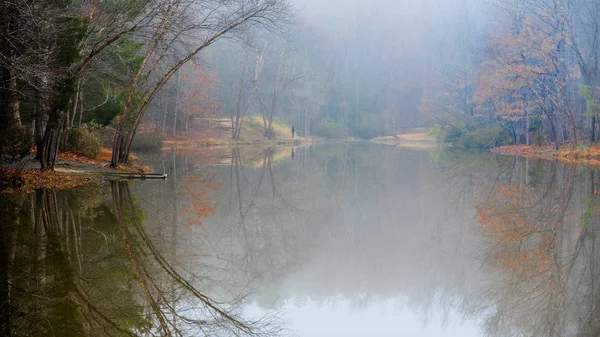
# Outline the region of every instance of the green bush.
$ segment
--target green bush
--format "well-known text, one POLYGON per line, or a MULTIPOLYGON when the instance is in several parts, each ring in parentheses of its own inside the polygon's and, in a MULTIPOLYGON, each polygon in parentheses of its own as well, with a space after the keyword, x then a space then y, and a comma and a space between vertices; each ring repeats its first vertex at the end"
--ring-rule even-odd
POLYGON ((498 126, 486 126, 488 127, 477 128, 473 130, 465 132, 456 142, 455 144, 466 149, 487 149, 492 147, 506 145, 512 143, 510 133, 498 126))
POLYGON ((437 138, 438 140, 443 131, 443 126, 439 124, 434 124, 434 126, 429 129, 428 132, 428 136, 437 138))
POLYGON ((81 128, 72 128, 67 138, 66 149, 67 151, 83 155, 90 158, 94 158, 98 156, 102 147, 102 139, 100 126, 96 124, 91 123, 89 124, 84 124, 81 128))
POLYGON ((345 128, 343 123, 334 121, 328 118, 324 118, 319 121, 315 127, 314 132, 316 136, 322 137, 330 139, 338 139, 342 138, 346 136, 345 128))
POLYGON ((460 139, 463 135, 466 130, 464 130, 461 128, 447 125, 443 127, 443 139, 442 137, 443 142, 448 143, 454 143, 460 139))
POLYGON ((136 135, 132 143, 132 150, 141 150, 145 151, 154 150, 160 149, 163 145, 165 137, 163 133, 157 131, 153 132, 143 132, 139 131, 136 135))

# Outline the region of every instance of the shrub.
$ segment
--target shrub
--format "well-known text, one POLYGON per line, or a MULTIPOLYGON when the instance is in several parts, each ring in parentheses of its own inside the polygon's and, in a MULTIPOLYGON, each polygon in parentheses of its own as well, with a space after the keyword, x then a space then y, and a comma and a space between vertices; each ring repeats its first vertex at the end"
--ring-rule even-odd
POLYGON ((157 131, 151 132, 143 132, 139 131, 136 135, 133 141, 132 146, 132 150, 141 150, 145 151, 154 150, 160 149, 163 145, 165 137, 163 133, 157 131))
POLYGON ((15 126, 6 128, 4 132, 0 134, 0 161, 13 161, 18 160, 24 157, 29 153, 32 137, 25 132, 25 130, 15 125, 15 126))
POLYGON ((443 131, 443 129, 442 125, 438 124, 436 124, 428 130, 428 136, 437 138, 438 140, 443 131))
POLYGON ((486 127, 478 128, 464 133, 456 142, 456 145, 463 147, 466 149, 487 149, 492 147, 506 145, 512 142, 509 132, 498 126, 488 126, 486 127))
POLYGON ((313 133, 317 136, 332 139, 337 139, 342 138, 346 135, 345 128, 343 123, 334 121, 328 118, 324 118, 319 121, 316 126, 313 133))
POLYGON ((533 144, 540 146, 545 145, 548 143, 548 136, 544 133, 540 131, 536 132, 535 132, 533 136, 533 144))
POLYGON ((442 138, 443 142, 448 143, 454 143, 463 136, 463 135, 465 131, 461 128, 447 125, 443 129, 443 136, 442 138))
POLYGON ((373 126, 365 125, 359 125, 354 131, 354 135, 362 139, 372 139, 383 135, 384 133, 382 130, 377 128, 373 126))
POLYGON ((75 153, 83 155, 90 158, 96 158, 99 154, 102 148, 102 144, 101 127, 97 124, 91 123, 89 124, 85 124, 81 127, 71 129, 66 144, 66 150, 75 153))
MULTIPOLYGON (((274 116, 271 122, 270 134, 271 138, 286 138, 291 137, 291 125, 288 124, 283 120, 277 116, 274 116)), ((255 115, 246 119, 246 123, 251 127, 258 130, 262 133, 264 133, 263 117, 259 115, 255 115)), ((265 138, 269 134, 264 134, 265 138)))

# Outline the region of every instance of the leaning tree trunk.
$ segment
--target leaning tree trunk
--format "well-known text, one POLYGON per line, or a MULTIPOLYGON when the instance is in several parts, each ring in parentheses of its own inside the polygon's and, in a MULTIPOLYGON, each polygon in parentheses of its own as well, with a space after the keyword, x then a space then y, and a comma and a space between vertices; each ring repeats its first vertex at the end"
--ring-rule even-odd
POLYGON ((119 135, 118 139, 118 143, 115 143, 113 147, 113 161, 111 164, 112 167, 116 167, 120 164, 128 164, 128 160, 131 153, 131 148, 133 140, 135 136, 137 127, 130 130, 126 132, 128 133, 119 135))

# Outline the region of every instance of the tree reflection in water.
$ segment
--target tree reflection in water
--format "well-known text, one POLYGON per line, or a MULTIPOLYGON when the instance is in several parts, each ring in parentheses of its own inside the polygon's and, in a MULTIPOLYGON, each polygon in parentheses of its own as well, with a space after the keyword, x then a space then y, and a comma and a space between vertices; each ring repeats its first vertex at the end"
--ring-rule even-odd
POLYGON ((427 153, 357 145, 299 148, 292 162, 287 151, 261 151, 250 156, 235 148, 214 165, 203 167, 191 153, 163 153, 155 166, 164 167, 170 178, 167 182, 113 183, 109 186, 92 185, 63 192, 39 191, 33 195, 1 197, 0 302, 3 335, 78 335, 281 335, 275 320, 248 321, 241 314, 249 304, 268 310, 273 303, 348 301, 356 310, 403 295, 410 301, 405 307, 427 319, 439 312, 445 315, 457 314, 480 322, 488 336, 597 336, 600 331, 600 304, 598 228, 600 224, 597 171, 547 162, 476 155, 451 162, 440 155, 434 165, 427 153))
POLYGON ((598 336, 600 332, 600 275, 598 267, 600 260, 600 248, 597 236, 600 223, 597 181, 594 170, 589 168, 581 169, 560 164, 544 165, 540 163, 532 165, 529 159, 518 159, 497 177, 493 185, 481 189, 475 208, 476 212, 475 219, 481 230, 485 243, 485 263, 491 276, 485 288, 480 290, 476 301, 479 305, 472 308, 476 314, 484 314, 485 332, 491 336, 598 336))
POLYGON ((273 317, 247 321, 240 314, 245 293, 238 296, 239 301, 231 303, 217 303, 201 291, 201 275, 184 274, 169 261, 148 235, 143 226, 144 214, 132 195, 126 182, 112 182, 109 194, 105 187, 96 185, 60 192, 40 190, 33 194, 0 198, 0 216, 3 220, 0 224, 0 292, 1 336, 155 336, 199 336, 203 335, 240 336, 277 335, 279 330, 273 317))

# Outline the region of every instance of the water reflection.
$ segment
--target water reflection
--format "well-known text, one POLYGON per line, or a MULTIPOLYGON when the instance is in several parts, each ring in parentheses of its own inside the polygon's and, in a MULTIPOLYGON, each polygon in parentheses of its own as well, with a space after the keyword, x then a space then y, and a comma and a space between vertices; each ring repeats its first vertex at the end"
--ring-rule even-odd
POLYGON ((599 261, 598 244, 596 237, 599 223, 598 184, 595 171, 589 168, 577 168, 560 164, 547 165, 527 159, 515 159, 505 170, 491 179, 494 183, 482 184, 476 195, 475 207, 476 213, 475 217, 485 244, 483 253, 488 281, 481 290, 473 310, 482 314, 485 319, 485 332, 492 336, 506 336, 518 331, 520 335, 551 336, 597 336, 600 332, 599 292, 597 267, 599 261))
POLYGON ((173 264, 151 237, 144 225, 145 213, 131 193, 127 182, 114 182, 107 186, 91 185, 63 192, 40 190, 34 194, 2 198, 2 224, 1 274, 2 336, 138 336, 217 335, 221 336, 266 334, 275 335, 280 330, 269 321, 244 321, 239 314, 240 303, 217 303, 202 291, 200 274, 186 273, 173 264))
MULTIPOLYGON (((577 168, 556 163, 468 153, 432 153, 366 145, 345 145, 341 144, 294 149, 294 161, 282 159, 291 149, 269 150, 247 157, 236 148, 218 165, 196 165, 191 153, 176 153, 162 161, 175 160, 175 167, 190 166, 182 170, 196 176, 213 177, 220 188, 209 191, 216 210, 204 219, 194 246, 203 261, 193 267, 210 271, 213 292, 224 298, 243 289, 253 289, 252 303, 265 311, 281 303, 287 311, 296 312, 311 302, 320 307, 336 304, 367 312, 390 299, 414 313, 427 325, 437 320, 452 327, 452 322, 476 322, 481 335, 496 336, 530 335, 541 336, 597 336, 599 289, 595 282, 596 248, 595 232, 598 226, 597 177, 591 168, 577 168)), ((148 205, 159 205, 161 199, 149 200, 148 205)), ((333 311, 324 310, 320 316, 333 315, 333 311)), ((291 315, 291 324, 303 318, 291 315)), ((328 336, 344 334, 328 331, 328 336)))
POLYGON ((161 153, 143 159, 169 176, 169 180, 89 186, 64 192, 39 191, 34 195, 1 198, 2 233, 0 289, 3 335, 198 335, 217 336, 257 334, 315 336, 360 336, 369 331, 379 336, 407 335, 558 336, 597 336, 600 332, 600 287, 597 279, 600 248, 596 239, 600 214, 598 173, 590 168, 534 160, 447 151, 436 153, 365 144, 332 144, 310 147, 262 149, 243 148, 161 153))
MULTIPOLYGON (((197 229, 195 241, 189 233, 184 236, 191 241, 202 261, 187 268, 201 268, 211 275, 213 293, 227 300, 226 293, 238 293, 242 289, 253 289, 252 301, 265 310, 290 301, 300 306, 309 301, 322 304, 334 301, 347 301, 358 311, 400 295, 407 296, 404 302, 421 317, 451 316, 464 297, 461 293, 479 282, 468 257, 477 253, 476 236, 452 207, 436 207, 449 204, 440 191, 440 177, 427 153, 359 145, 340 144, 296 149, 294 162, 286 158, 290 150, 269 150, 249 157, 234 150, 228 163, 193 169, 196 159, 192 153, 176 153, 156 159, 155 167, 180 167, 180 172, 172 172, 171 177, 186 171, 195 176, 217 176, 221 186, 218 191, 210 192, 217 205, 216 213, 204 219, 202 227, 197 229), (174 157, 176 165, 168 164, 174 157)), ((160 207, 167 186, 143 189, 144 185, 135 185, 140 188, 138 195, 153 196, 143 198, 150 208, 160 207)), ((166 184, 179 184, 171 180, 166 184)))

